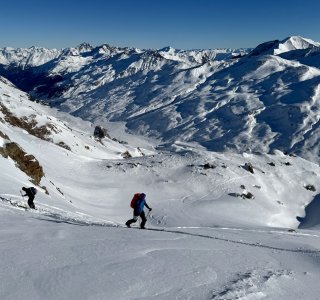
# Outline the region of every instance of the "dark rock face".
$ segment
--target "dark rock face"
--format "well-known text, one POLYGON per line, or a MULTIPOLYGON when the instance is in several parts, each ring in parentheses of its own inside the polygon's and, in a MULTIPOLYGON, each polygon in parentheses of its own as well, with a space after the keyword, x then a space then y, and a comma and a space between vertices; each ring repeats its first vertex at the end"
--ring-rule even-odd
POLYGON ((132 156, 129 151, 126 151, 120 155, 125 159, 128 159, 132 157, 132 156))
POLYGON ((206 169, 213 169, 216 167, 214 165, 210 163, 207 163, 203 165, 203 168, 206 169))
POLYGON ((251 173, 253 174, 254 172, 253 167, 251 163, 245 163, 244 168, 245 169, 251 173))
MULTIPOLYGON (((274 40, 272 41, 266 42, 259 45, 248 54, 248 56, 257 56, 262 55, 268 53, 268 51, 270 52, 279 45, 280 41, 278 40, 274 40)), ((269 53, 272 54, 274 53, 269 53)))
POLYGON ((0 149, 0 154, 6 158, 9 157, 14 161, 18 168, 30 177, 32 178, 32 182, 37 185, 39 185, 42 178, 45 174, 44 174, 42 166, 40 165, 38 161, 33 155, 25 153, 25 151, 17 144, 13 142, 8 142, 10 143, 5 144, 3 148, 0 149))
POLYGON ((316 191, 316 187, 315 189, 314 185, 308 184, 304 186, 305 188, 306 189, 310 191, 314 191, 312 192, 316 191))
POLYGON ((106 129, 100 126, 96 126, 94 130, 94 137, 97 138, 101 139, 105 137, 111 138, 110 137, 106 129))
POLYGON ((0 104, 0 110, 4 115, 4 117, 5 121, 9 123, 10 125, 24 129, 30 134, 35 136, 41 139, 49 141, 49 137, 51 133, 50 129, 54 130, 53 125, 49 124, 38 127, 37 124, 36 120, 30 117, 30 118, 25 117, 21 118, 19 118, 12 114, 5 106, 0 104))

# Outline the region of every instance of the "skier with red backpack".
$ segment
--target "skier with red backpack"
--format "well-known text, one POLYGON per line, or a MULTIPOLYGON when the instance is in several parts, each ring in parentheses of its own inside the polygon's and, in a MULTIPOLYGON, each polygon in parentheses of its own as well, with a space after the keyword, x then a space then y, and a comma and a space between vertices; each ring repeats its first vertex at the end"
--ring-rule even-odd
POLYGON ((147 220, 146 215, 145 217, 144 206, 146 206, 151 212, 152 208, 150 208, 146 202, 146 194, 142 193, 136 193, 133 198, 130 205, 134 210, 133 213, 133 218, 129 220, 125 223, 128 228, 130 228, 132 223, 135 223, 138 219, 140 217, 142 221, 140 225, 141 230, 142 229, 145 229, 145 224, 147 220))

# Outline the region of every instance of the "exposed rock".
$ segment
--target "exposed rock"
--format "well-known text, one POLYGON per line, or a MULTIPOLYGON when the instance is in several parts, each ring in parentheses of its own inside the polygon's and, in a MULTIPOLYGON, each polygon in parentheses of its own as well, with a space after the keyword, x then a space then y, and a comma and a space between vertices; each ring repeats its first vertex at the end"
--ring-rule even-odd
POLYGON ((238 193, 228 193, 229 196, 235 197, 239 197, 242 195, 238 193))
POLYGON ((30 177, 33 179, 30 181, 36 185, 40 185, 39 184, 43 176, 45 175, 42 167, 34 156, 30 154, 25 153, 23 149, 17 144, 13 142, 8 143, 3 146, 1 153, 5 158, 10 157, 16 164, 18 168, 30 177))
POLYGON ((244 168, 246 170, 252 173, 253 175, 254 172, 253 167, 251 163, 245 163, 244 168))
POLYGON ((0 137, 4 138, 2 139, 10 140, 8 136, 4 133, 3 134, 0 130, 0 137))
POLYGON ((108 133, 106 129, 101 126, 96 126, 94 130, 94 137, 100 139, 101 139, 105 137, 107 137, 111 139, 111 138, 108 133))
POLYGON ((116 139, 117 138, 112 138, 112 140, 121 144, 127 145, 128 143, 128 142, 116 139))
POLYGON ((145 155, 140 148, 141 147, 137 147, 137 149, 141 156, 145 156, 145 155))
POLYGON ((314 192, 315 190, 316 192, 316 189, 313 185, 309 184, 308 184, 304 186, 305 188, 306 189, 314 192))
POLYGON ((128 159, 132 157, 132 156, 129 151, 126 151, 120 155, 125 159, 128 159))
POLYGON ((57 191, 64 196, 64 194, 59 187, 56 187, 57 191))
POLYGON ((30 118, 25 117, 21 118, 19 118, 13 115, 4 105, 0 104, 0 111, 4 114, 4 118, 6 122, 13 126, 21 128, 27 131, 28 133, 37 137, 44 140, 50 140, 49 137, 51 133, 52 132, 48 129, 54 129, 52 124, 47 124, 47 126, 43 126, 37 127, 37 123, 34 117, 30 116, 30 118))
POLYGON ((253 194, 244 189, 241 194, 239 193, 228 193, 229 196, 236 197, 240 197, 244 199, 253 199, 255 198, 253 194))
POLYGON ((251 192, 244 190, 241 195, 242 198, 253 199, 254 199, 254 196, 251 192))
POLYGON ((208 163, 204 164, 202 167, 205 169, 213 169, 217 167, 212 164, 208 163))
POLYGON ((275 163, 273 162, 271 162, 267 164, 269 164, 269 165, 274 167, 275 165, 275 163))
POLYGON ((57 145, 61 147, 70 151, 71 151, 71 150, 70 146, 69 146, 62 141, 56 144, 57 145))

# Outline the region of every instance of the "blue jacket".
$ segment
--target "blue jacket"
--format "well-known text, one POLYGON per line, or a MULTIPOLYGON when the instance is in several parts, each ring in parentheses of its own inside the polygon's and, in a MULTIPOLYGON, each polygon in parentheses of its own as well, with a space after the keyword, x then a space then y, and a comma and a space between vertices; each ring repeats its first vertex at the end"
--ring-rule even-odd
POLYGON ((136 202, 135 204, 134 211, 135 214, 139 214, 143 211, 145 203, 145 199, 144 199, 141 197, 139 197, 136 202))
POLYGON ((134 212, 135 215, 139 215, 143 211, 144 207, 145 206, 150 209, 145 200, 145 197, 139 197, 136 201, 135 203, 134 212))

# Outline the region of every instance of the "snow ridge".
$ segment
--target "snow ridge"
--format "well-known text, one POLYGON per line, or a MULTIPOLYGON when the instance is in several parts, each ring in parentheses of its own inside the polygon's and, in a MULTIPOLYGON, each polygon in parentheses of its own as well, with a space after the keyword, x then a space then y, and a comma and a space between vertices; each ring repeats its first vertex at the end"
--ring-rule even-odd
MULTIPOLYGON (((57 110, 21 91, 6 79, 0 76, 0 205, 2 252, 0 267, 0 299, 217 299, 318 299, 319 220, 309 211, 319 207, 320 172, 319 165, 278 150, 271 154, 216 152, 208 151, 197 143, 185 142, 196 138, 199 122, 214 121, 206 112, 216 113, 216 109, 230 109, 221 113, 223 117, 241 116, 243 112, 241 104, 256 111, 245 121, 246 131, 241 131, 243 140, 255 134, 256 118, 270 108, 261 105, 271 99, 248 99, 250 82, 260 86, 259 94, 268 83, 265 78, 266 71, 273 75, 282 72, 282 82, 316 82, 317 70, 291 61, 279 56, 262 56, 259 60, 248 57, 229 61, 212 62, 175 73, 174 94, 167 92, 164 104, 157 98, 150 107, 140 99, 140 106, 131 108, 129 121, 134 122, 155 112, 149 124, 156 122, 160 133, 168 126, 173 131, 176 125, 181 133, 170 145, 160 145, 161 141, 134 136, 126 132, 124 123, 108 123, 94 111, 96 123, 108 129, 108 136, 97 139, 92 136, 94 124, 57 110), (38 191, 35 201, 36 211, 27 209, 26 201, 19 192, 20 187, 34 185, 31 180, 3 150, 9 142, 18 144, 24 152, 23 157, 32 155, 41 165, 45 174, 37 187, 38 191), (148 217, 147 230, 123 228, 125 221, 133 216, 129 205, 133 192, 146 192, 148 204, 153 208, 148 217), (174 124, 167 122, 161 123, 158 114, 166 113, 169 121, 173 107, 180 109, 174 124), (198 101, 205 93, 226 96, 209 107, 208 103, 213 97, 198 101), (193 113, 188 114, 187 105, 198 102, 197 118, 190 120, 193 113), (234 78, 226 77, 225 68, 232 68, 234 78), (186 79, 203 74, 200 82, 186 79), (229 85, 235 90, 222 92, 225 85, 229 85), (181 88, 179 79, 186 82, 187 90, 181 88), (241 68, 252 64, 250 72, 246 72, 241 68), (304 219, 303 230, 299 228, 299 219, 304 219), (209 76, 206 72, 212 67, 216 71, 209 76), (188 130, 180 125, 183 120, 188 130), (244 87, 235 82, 235 76, 244 87), (207 79, 212 83, 208 90, 207 79), (235 102, 233 94, 239 94, 235 102)), ((134 59, 128 54, 115 53, 112 59, 120 70, 123 60, 129 60, 132 69, 122 68, 123 76, 140 79, 149 77, 150 68, 157 68, 154 75, 162 75, 162 81, 181 65, 175 61, 170 62, 153 51, 142 54, 134 51, 134 59)), ((317 115, 312 108, 317 106, 318 86, 313 91, 309 106, 305 100, 304 109, 310 119, 299 125, 302 131, 312 132, 317 115)), ((113 83, 113 115, 123 108, 116 95, 117 84, 113 83)), ((80 55, 78 50, 67 55, 70 60, 81 57, 84 69, 87 57, 80 55)), ((300 103, 298 98, 280 98, 282 106, 289 103, 300 103)), ((279 94, 283 97, 291 92, 278 87, 283 83, 276 81, 279 94)), ((74 111, 80 111, 83 104, 73 99, 74 111)), ((96 101, 95 108, 103 111, 105 103, 96 101)), ((133 82, 123 95, 130 98, 133 82)), ((294 141, 296 146, 302 141, 298 135, 294 141)), ((140 123, 139 130, 143 131, 146 124, 140 123)), ((80 76, 77 70, 70 78, 80 76)), ((108 84, 101 84, 100 89, 104 90, 108 84)), ((86 103, 89 111, 93 102, 86 103)), ((71 103, 65 98, 65 106, 71 103)), ((127 112, 123 109, 118 116, 127 112)), ((296 111, 289 110, 295 117, 296 111)))
POLYGON ((161 139, 164 145, 173 148, 176 143, 193 142, 214 151, 223 151, 227 149, 240 152, 271 152, 276 149, 297 154, 314 161, 318 161, 319 146, 315 141, 319 139, 318 120, 318 87, 320 83, 320 73, 318 59, 320 51, 319 43, 299 36, 293 36, 280 41, 273 41, 258 46, 247 55, 248 49, 195 50, 185 51, 168 47, 158 50, 144 50, 114 47, 106 44, 95 48, 85 43, 77 47, 60 50, 41 50, 44 54, 51 53, 46 58, 38 61, 23 59, 16 53, 25 52, 32 55, 41 51, 37 48, 24 50, 2 49, 0 72, 20 87, 36 97, 44 99, 51 105, 74 115, 93 122, 104 121, 125 121, 128 129, 133 133, 161 139), (16 73, 21 64, 26 67, 26 61, 31 61, 26 70, 24 66, 16 73))

